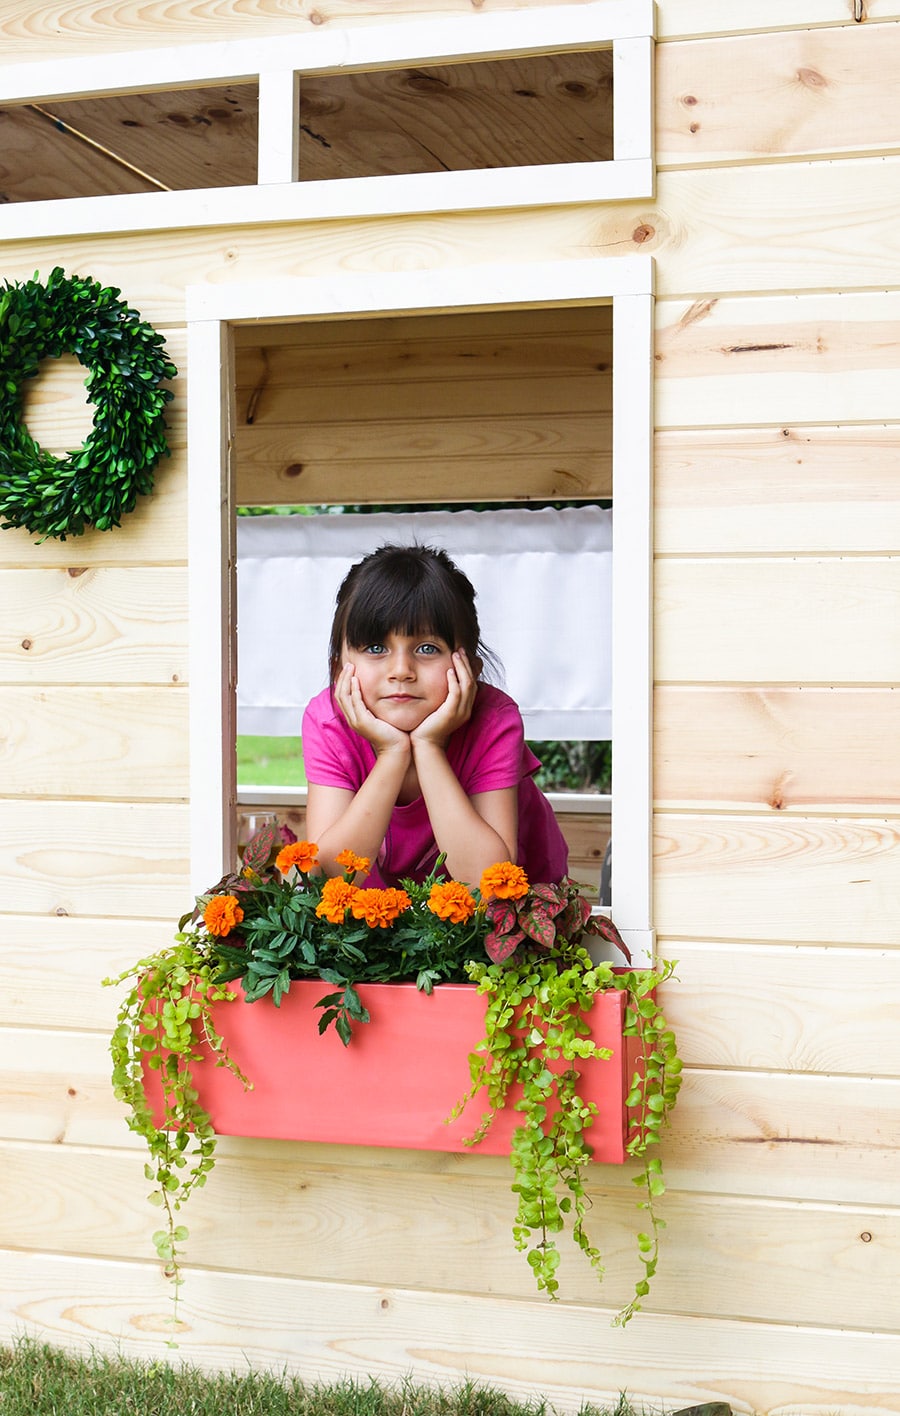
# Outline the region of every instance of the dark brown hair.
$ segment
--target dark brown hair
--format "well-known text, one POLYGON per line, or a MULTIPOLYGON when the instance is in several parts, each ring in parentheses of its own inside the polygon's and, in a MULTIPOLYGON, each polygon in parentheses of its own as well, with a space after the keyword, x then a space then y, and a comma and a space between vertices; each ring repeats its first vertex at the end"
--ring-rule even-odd
POLYGON ((494 656, 481 642, 473 584, 442 549, 420 545, 404 546, 385 544, 352 567, 338 590, 330 642, 329 665, 331 684, 335 682, 343 663, 343 643, 357 650, 382 641, 390 634, 439 636, 453 649, 464 648, 473 671, 478 677, 482 663, 496 664, 494 656))

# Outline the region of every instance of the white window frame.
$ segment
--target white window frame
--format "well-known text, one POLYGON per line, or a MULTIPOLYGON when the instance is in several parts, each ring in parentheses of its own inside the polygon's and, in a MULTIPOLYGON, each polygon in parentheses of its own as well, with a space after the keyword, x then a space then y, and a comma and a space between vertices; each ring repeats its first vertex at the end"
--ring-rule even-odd
POLYGON ((652 658, 652 504, 653 260, 648 255, 600 260, 555 261, 378 274, 348 274, 247 284, 194 286, 187 290, 190 648, 191 878, 196 894, 220 877, 234 856, 236 803, 235 743, 234 584, 235 563, 232 462, 235 394, 232 326, 240 324, 603 304, 613 305, 613 446, 614 532, 612 610, 612 710, 614 753, 612 817, 615 845, 612 914, 637 963, 653 959, 651 850, 652 658))
POLYGON ((0 104, 38 102, 253 81, 259 84, 258 185, 10 203, 0 208, 0 240, 80 234, 278 223, 432 212, 516 208, 653 198, 655 182, 653 84, 655 0, 600 0, 596 3, 496 14, 489 13, 340 29, 331 27, 301 34, 128 52, 0 68, 0 104), (345 73, 600 49, 613 49, 613 160, 605 161, 298 182, 298 92, 304 75, 345 73))

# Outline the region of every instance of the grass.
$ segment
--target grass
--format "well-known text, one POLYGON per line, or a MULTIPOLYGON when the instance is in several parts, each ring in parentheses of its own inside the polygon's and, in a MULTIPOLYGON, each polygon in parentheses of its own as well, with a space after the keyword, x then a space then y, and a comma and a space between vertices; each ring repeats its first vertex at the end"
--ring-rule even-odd
POLYGON ((286 737, 250 735, 239 735, 237 739, 237 780, 239 785, 256 786, 306 786, 300 736, 286 737))
MULTIPOLYGON (((374 1381, 346 1379, 330 1384, 307 1384, 293 1377, 259 1373, 215 1375, 203 1373, 195 1368, 93 1354, 86 1358, 25 1338, 0 1349, 0 1413, 4 1416, 552 1416, 553 1408, 542 1399, 518 1403, 497 1390, 467 1381, 453 1387, 438 1389, 403 1381, 391 1386, 374 1381)), ((582 1407, 581 1416, 634 1416, 632 1409, 622 1397, 613 1408, 582 1407)))

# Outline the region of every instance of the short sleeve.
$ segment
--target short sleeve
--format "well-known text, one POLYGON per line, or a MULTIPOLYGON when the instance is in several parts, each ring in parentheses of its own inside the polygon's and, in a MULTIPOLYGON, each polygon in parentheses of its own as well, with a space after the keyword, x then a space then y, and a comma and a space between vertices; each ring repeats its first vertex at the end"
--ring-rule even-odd
POLYGON ((305 772, 308 781, 317 785, 341 787, 356 792, 372 766, 364 762, 364 740, 353 734, 344 721, 339 718, 331 700, 330 690, 326 689, 308 704, 302 719, 302 746, 305 772))
POLYGON ((448 752, 454 770, 468 795, 515 786, 537 768, 538 762, 525 744, 522 718, 516 703, 505 694, 488 686, 482 686, 477 697, 475 710, 465 728, 459 754, 448 752))

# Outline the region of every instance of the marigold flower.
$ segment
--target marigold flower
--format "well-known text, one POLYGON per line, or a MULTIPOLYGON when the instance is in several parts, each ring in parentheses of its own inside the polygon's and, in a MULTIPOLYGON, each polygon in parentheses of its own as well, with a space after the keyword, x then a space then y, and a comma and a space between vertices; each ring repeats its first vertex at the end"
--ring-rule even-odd
POLYGON ((390 887, 383 889, 358 889, 350 906, 354 918, 362 920, 371 928, 388 928, 411 903, 411 899, 405 890, 390 887))
POLYGON ((316 843, 305 841, 294 841, 281 849, 276 858, 275 866, 282 875, 287 874, 291 868, 296 866, 300 872, 305 874, 314 868, 318 860, 318 848, 316 843))
POLYGON ((476 905, 474 898, 464 884, 452 880, 444 882, 436 882, 432 886, 427 904, 429 910, 440 918, 454 924, 464 923, 471 918, 475 911, 476 905))
POLYGON ((204 923, 211 934, 221 937, 227 936, 235 926, 243 920, 244 912, 235 896, 227 894, 213 896, 206 906, 203 913, 204 923))
POLYGON ((492 898, 518 900, 527 894, 529 886, 527 875, 521 867, 510 862, 506 861, 491 866, 483 872, 480 883, 480 892, 482 900, 486 901, 492 898))
POLYGON ((335 858, 337 864, 352 874, 368 871, 370 864, 369 858, 358 856, 350 850, 342 850, 335 858))
POLYGON ((344 922, 347 908, 359 892, 358 888, 339 876, 326 880, 322 888, 321 896, 315 912, 317 917, 326 919, 329 923, 340 924, 344 922))

